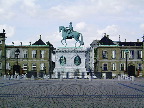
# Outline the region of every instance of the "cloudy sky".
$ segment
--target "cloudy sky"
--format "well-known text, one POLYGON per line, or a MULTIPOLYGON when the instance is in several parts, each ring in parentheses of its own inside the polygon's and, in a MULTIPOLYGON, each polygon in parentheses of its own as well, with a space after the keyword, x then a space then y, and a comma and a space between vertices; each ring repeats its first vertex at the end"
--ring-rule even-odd
MULTIPOLYGON (((61 41, 62 37, 60 32, 59 34, 59 26, 63 26, 67 27, 69 26, 69 22, 73 22, 73 26, 74 30, 79 32, 83 34, 85 45, 84 47, 88 47, 92 41, 97 39, 101 39, 104 34, 105 33, 109 34, 111 39, 116 41, 119 40, 119 34, 121 37, 121 41, 127 40, 128 41, 137 41, 138 38, 142 42, 142 37, 144 33, 144 0, 0 0, 0 32, 2 32, 3 27, 6 31, 7 40, 6 41, 7 45, 11 45, 14 41, 15 45, 20 45, 20 42, 23 42, 23 44, 28 45, 30 41, 33 43, 39 39, 39 35, 42 35, 42 40, 45 42, 49 41, 55 46, 53 47, 58 47, 62 46, 61 41)), ((70 45, 74 46, 75 40, 68 40, 70 47, 70 45)))

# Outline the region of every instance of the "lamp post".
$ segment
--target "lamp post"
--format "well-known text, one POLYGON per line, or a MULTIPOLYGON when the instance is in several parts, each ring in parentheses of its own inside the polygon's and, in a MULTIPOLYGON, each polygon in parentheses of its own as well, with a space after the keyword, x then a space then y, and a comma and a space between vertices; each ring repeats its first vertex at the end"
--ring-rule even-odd
POLYGON ((18 61, 18 57, 20 53, 20 50, 18 48, 15 52, 15 55, 17 59, 17 67, 16 72, 19 73, 18 71, 19 71, 18 61))
POLYGON ((127 64, 128 66, 127 59, 129 51, 128 49, 125 50, 126 60, 126 72, 124 73, 128 73, 128 67, 127 64))

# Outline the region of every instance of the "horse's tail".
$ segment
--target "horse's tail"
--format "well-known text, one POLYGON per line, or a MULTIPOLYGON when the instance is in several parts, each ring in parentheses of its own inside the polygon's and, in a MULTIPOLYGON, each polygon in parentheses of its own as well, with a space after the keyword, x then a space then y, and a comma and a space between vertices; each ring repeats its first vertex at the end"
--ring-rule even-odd
POLYGON ((83 45, 84 45, 83 38, 82 34, 80 32, 81 39, 80 44, 83 45))

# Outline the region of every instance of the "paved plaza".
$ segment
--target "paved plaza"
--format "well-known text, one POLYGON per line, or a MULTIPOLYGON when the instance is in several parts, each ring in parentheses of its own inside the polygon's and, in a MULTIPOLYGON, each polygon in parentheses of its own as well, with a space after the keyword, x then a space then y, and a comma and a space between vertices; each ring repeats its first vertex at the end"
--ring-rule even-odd
POLYGON ((58 80, 60 79, 39 80, 32 80, 28 79, 24 80, 3 80, 1 77, 0 82, 0 108, 143 108, 144 106, 144 78, 136 78, 135 81, 119 81, 116 79, 93 79, 91 82, 87 79, 65 79, 62 81, 58 80))

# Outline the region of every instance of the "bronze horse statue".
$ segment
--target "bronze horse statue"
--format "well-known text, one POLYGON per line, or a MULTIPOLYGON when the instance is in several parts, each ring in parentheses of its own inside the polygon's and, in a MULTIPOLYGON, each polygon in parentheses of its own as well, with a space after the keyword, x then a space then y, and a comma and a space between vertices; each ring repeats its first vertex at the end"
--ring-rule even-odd
POLYGON ((70 39, 74 38, 76 41, 75 46, 76 48, 76 43, 79 42, 80 44, 79 48, 81 45, 84 45, 83 38, 82 34, 76 31, 70 31, 70 29, 68 29, 63 26, 59 26, 59 32, 63 31, 62 32, 62 35, 63 39, 61 41, 62 44, 64 45, 63 41, 64 39, 66 46, 67 44, 66 39, 70 39), (79 40, 79 37, 81 37, 81 40, 79 40))

